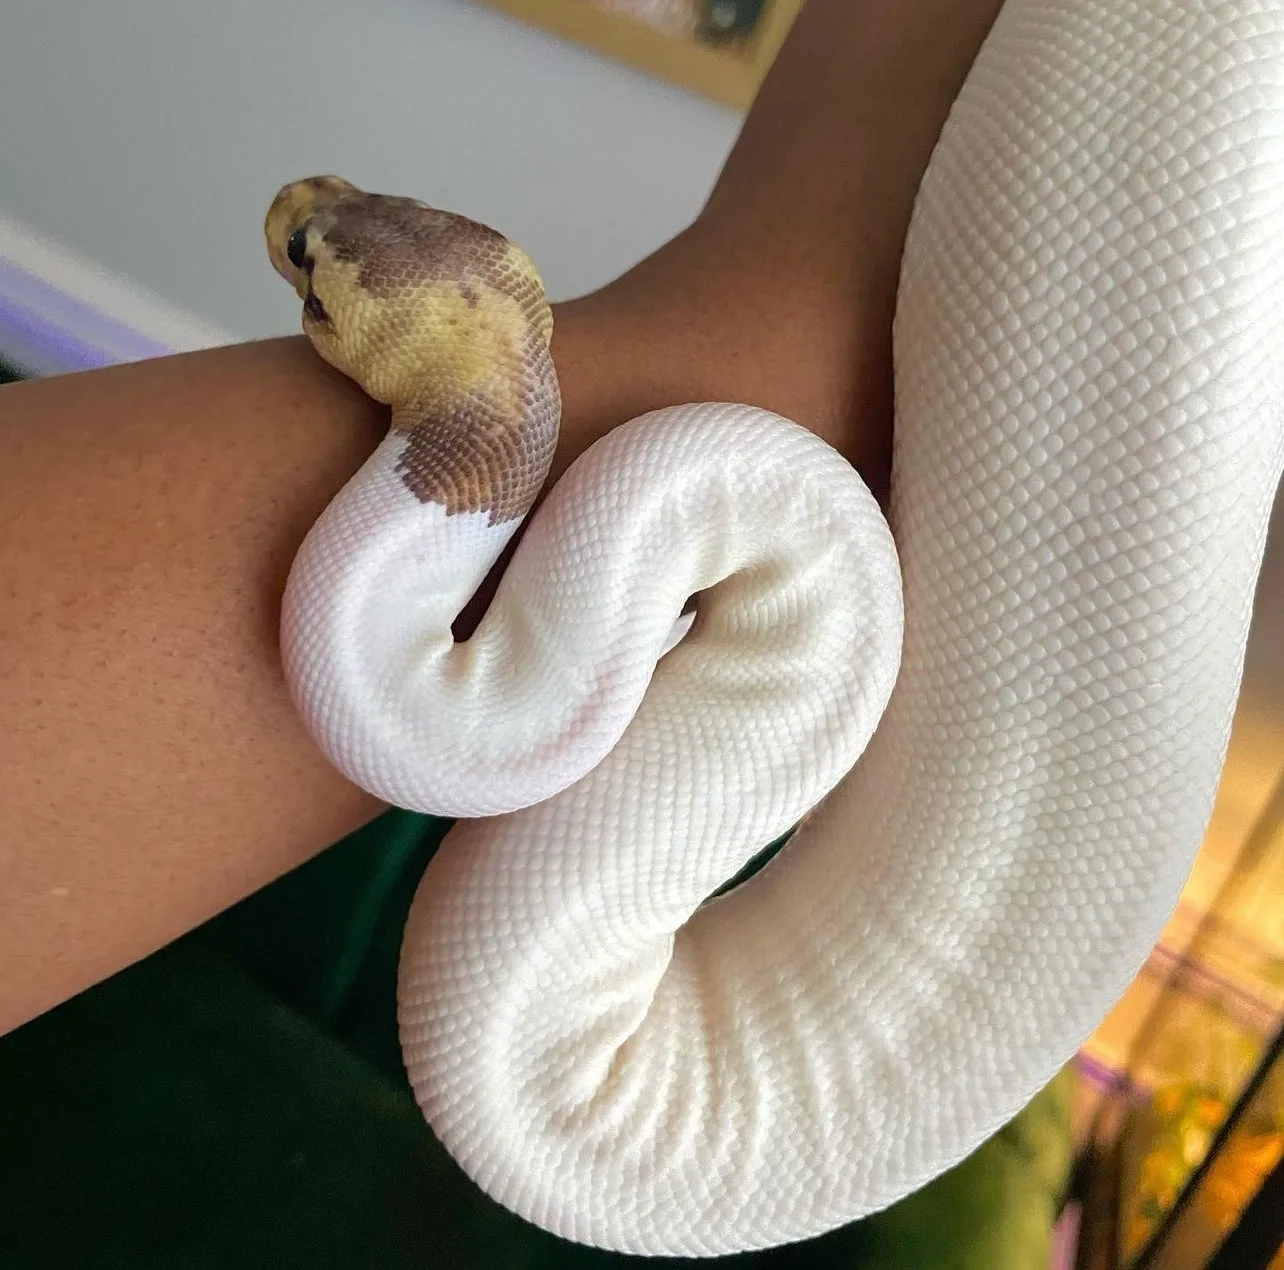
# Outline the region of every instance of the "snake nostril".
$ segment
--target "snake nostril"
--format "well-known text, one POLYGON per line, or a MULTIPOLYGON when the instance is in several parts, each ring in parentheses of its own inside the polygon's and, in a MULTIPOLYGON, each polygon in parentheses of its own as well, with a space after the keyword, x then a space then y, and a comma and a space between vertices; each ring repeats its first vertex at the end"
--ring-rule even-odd
POLYGON ((307 238, 306 229, 300 227, 291 234, 286 246, 286 254, 289 261, 297 268, 304 268, 306 256, 307 238))

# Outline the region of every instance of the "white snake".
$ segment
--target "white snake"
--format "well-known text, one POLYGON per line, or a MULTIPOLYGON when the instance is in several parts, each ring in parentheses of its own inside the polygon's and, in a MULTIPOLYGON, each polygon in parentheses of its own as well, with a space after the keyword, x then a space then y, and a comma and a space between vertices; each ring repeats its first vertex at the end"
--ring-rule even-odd
POLYGON ((470 221, 320 177, 285 187, 267 217, 271 259, 305 299, 305 328, 320 352, 393 408, 393 430, 308 535, 287 585, 282 632, 287 677, 312 733, 340 770, 395 805, 461 818, 426 872, 406 931, 399 994, 405 1062, 434 1132, 483 1189, 529 1220, 572 1240, 635 1253, 709 1255, 800 1241, 891 1204, 968 1154, 1055 1074, 1119 997, 1171 912, 1207 824, 1232 716, 1268 515, 1284 461, 1284 4, 1276 0, 1008 0, 964 87, 922 184, 905 255, 896 330, 897 412, 891 530, 853 469, 796 425, 742 405, 683 405, 623 425, 581 457, 536 514, 475 637, 455 645, 450 625, 522 520, 548 469, 559 406, 548 350, 550 315, 534 270, 516 246, 470 221), (819 802, 782 854, 745 884, 707 905, 709 894, 819 802), (663 659, 687 596, 701 593, 695 626, 663 659))

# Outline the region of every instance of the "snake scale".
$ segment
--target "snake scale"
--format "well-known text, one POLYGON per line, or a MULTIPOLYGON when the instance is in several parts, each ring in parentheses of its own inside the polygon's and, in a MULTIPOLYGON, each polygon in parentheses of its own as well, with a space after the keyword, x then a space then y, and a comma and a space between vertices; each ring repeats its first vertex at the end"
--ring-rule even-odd
POLYGON ((1172 911, 1209 819, 1234 708, 1269 513, 1284 463, 1284 4, 1276 0, 1007 0, 954 107, 921 185, 905 250, 895 328, 896 436, 889 516, 841 456, 791 421, 735 403, 680 404, 622 424, 580 457, 537 510, 475 635, 456 643, 451 624, 524 520, 548 472, 561 414, 548 304, 534 264, 513 242, 468 218, 319 176, 285 186, 266 223, 271 261, 303 299, 303 327, 319 353, 392 409, 388 436, 312 527, 287 582, 281 629, 286 678, 312 734, 340 771, 395 805, 459 819, 423 876, 405 932, 397 996, 406 1069, 430 1126, 479 1187, 525 1218, 571 1240, 630 1253, 705 1256, 800 1241, 893 1203, 967 1155, 1057 1072, 1120 996, 1172 911), (798 824, 786 849, 745 883, 707 902, 757 851, 798 824), (700 595, 689 631, 679 625, 686 599, 700 595))

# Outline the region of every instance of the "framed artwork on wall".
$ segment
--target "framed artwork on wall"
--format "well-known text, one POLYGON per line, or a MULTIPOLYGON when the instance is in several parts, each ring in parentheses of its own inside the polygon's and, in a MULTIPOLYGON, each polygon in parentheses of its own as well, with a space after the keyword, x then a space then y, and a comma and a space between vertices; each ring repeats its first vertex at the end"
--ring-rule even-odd
POLYGON ((738 109, 748 107, 805 0, 477 0, 481 3, 738 109))

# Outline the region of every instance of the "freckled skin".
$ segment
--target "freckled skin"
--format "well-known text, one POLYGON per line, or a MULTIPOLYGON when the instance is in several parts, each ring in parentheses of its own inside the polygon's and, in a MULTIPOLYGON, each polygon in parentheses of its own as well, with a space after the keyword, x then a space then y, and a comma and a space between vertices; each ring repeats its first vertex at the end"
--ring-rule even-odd
POLYGON ((320 354, 393 410, 392 428, 408 438, 399 469, 405 485, 418 499, 442 504, 449 513, 486 512, 494 524, 524 516, 548 474, 560 423, 560 392, 549 349, 553 317, 540 277, 527 255, 497 232, 469 219, 404 198, 364 193, 337 177, 321 176, 294 182, 282 188, 268 211, 265 228, 271 262, 303 299, 303 328, 320 354), (301 229, 306 244, 302 266, 290 262, 286 244, 301 229))

